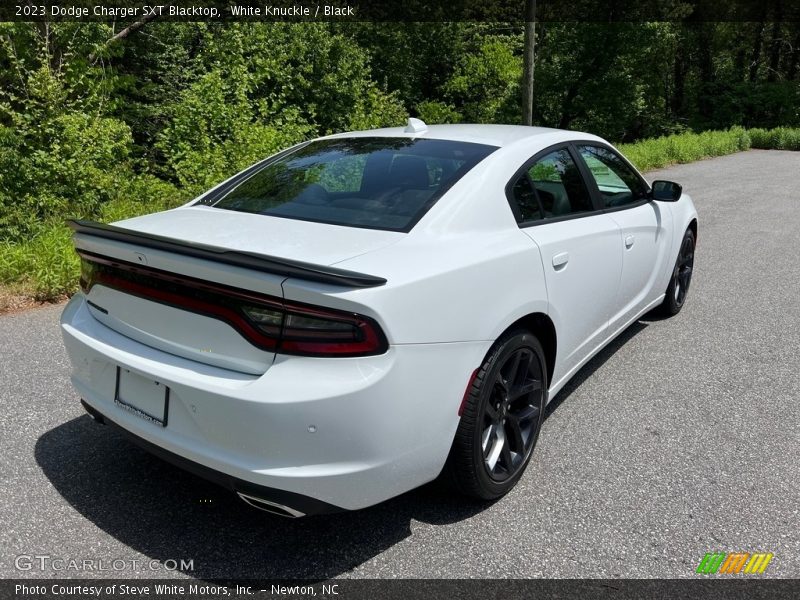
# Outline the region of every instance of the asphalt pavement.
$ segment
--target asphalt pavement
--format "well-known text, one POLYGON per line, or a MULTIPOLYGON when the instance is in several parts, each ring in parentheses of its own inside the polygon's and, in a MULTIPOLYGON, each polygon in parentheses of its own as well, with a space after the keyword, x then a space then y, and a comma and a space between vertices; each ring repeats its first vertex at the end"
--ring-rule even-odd
POLYGON ((764 551, 775 554, 764 576, 800 578, 800 195, 798 191, 800 152, 752 151, 649 173, 649 177, 677 180, 696 202, 700 220, 694 277, 685 309, 672 320, 641 319, 580 371, 554 401, 527 473, 512 493, 494 504, 472 505, 430 485, 360 512, 288 521, 248 508, 226 491, 153 458, 85 415, 69 382, 69 367, 58 328, 59 305, 0 317, 0 577, 87 576, 233 578, 460 577, 691 577, 706 552, 764 551), (171 571, 150 561, 189 560, 193 570, 171 571), (82 571, 85 564, 106 570, 82 571))

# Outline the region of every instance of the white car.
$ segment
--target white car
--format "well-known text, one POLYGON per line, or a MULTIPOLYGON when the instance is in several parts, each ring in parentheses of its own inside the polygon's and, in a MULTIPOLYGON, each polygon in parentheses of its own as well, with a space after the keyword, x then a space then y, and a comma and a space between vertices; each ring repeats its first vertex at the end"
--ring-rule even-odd
POLYGON ((180 208, 107 225, 73 220, 75 246, 82 259, 82 292, 73 296, 62 316, 63 336, 73 368, 72 380, 86 409, 98 421, 115 425, 148 450, 233 490, 250 504, 286 517, 371 506, 445 474, 462 493, 486 500, 500 497, 516 484, 529 461, 543 418, 545 405, 594 354, 643 314, 656 308, 673 315, 683 307, 691 277, 697 228, 696 208, 678 184, 657 181, 651 186, 607 141, 589 134, 544 128, 492 125, 427 125, 411 118, 407 127, 339 134, 303 143, 256 164, 180 208))

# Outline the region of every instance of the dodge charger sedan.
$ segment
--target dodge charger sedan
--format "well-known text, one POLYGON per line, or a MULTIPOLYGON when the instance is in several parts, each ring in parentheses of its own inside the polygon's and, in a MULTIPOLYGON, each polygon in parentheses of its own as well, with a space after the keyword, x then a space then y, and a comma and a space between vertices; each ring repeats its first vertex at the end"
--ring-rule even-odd
POLYGON ((595 135, 544 128, 492 125, 427 125, 411 118, 408 126, 328 136, 294 146, 248 168, 180 208, 105 225, 86 221, 70 221, 82 263, 81 288, 63 311, 62 331, 73 369, 72 380, 88 413, 99 422, 113 425, 149 451, 232 490, 253 506, 289 517, 368 507, 442 476, 464 495, 486 500, 501 497, 520 480, 534 448, 547 403, 589 359, 640 316, 655 309, 672 316, 682 309, 690 284, 697 231, 696 208, 676 182, 647 182, 613 146, 595 135))

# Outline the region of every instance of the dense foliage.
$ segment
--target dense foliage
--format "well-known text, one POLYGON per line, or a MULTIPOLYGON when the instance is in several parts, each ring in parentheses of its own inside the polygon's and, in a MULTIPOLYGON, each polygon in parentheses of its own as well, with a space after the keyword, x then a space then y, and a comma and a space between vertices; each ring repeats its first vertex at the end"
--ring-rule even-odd
MULTIPOLYGON (((40 297, 68 291, 74 286, 74 260, 67 254, 68 234, 59 224, 66 215, 112 220, 178 204, 256 160, 308 137, 338 131, 401 124, 407 116, 419 116, 431 123, 460 122, 519 123, 523 41, 521 24, 457 23, 178 23, 153 21, 127 37, 116 37, 122 26, 103 23, 0 23, 0 282, 30 281, 40 297)), ((628 150, 642 169, 749 147, 798 148, 800 119, 800 30, 796 23, 661 23, 549 23, 537 25, 534 118, 535 124, 584 130, 624 143, 653 138, 628 150), (723 132, 673 136, 715 129, 723 132)))

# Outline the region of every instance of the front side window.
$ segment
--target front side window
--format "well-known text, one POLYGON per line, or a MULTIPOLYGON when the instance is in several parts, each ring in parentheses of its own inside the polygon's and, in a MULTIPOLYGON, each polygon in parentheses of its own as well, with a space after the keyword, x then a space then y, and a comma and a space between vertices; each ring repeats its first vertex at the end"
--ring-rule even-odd
POLYGON ((606 208, 622 207, 639 201, 647 196, 647 190, 645 185, 634 171, 624 161, 621 157, 609 149, 601 146, 585 145, 578 145, 578 150, 597 184, 606 208))
POLYGON ((497 148, 481 144, 429 139, 355 137, 323 140, 312 142, 267 164, 209 203, 216 208, 339 225, 401 231, 408 230, 435 202, 448 188, 497 148))

